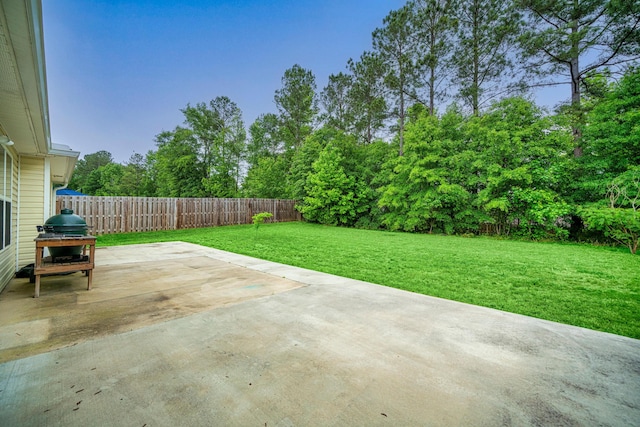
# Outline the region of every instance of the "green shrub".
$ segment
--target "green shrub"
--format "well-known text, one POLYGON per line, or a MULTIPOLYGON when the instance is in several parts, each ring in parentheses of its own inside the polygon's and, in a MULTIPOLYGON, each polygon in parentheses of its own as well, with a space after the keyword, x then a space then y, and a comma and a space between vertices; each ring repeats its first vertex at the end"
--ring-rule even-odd
POLYGON ((601 231, 608 237, 628 247, 631 253, 635 254, 638 248, 640 240, 640 167, 635 167, 617 177, 609 184, 607 192, 608 206, 595 204, 581 209, 580 213, 588 229, 601 231))
POLYGON ((262 212, 252 216, 253 224, 254 227, 256 231, 256 233, 260 226, 264 223, 266 219, 274 217, 273 216, 273 214, 269 212, 262 212))

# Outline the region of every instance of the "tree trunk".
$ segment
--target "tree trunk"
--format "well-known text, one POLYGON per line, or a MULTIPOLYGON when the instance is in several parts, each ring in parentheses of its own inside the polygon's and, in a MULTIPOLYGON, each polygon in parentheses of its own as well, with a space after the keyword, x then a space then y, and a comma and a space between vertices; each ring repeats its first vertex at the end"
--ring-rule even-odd
MULTIPOLYGON (((429 67, 430 68, 429 87, 429 113, 432 117, 435 112, 435 83, 436 79, 435 72, 435 64, 432 62, 429 67)), ((434 27, 434 23, 431 24, 430 45, 430 53, 432 56, 435 49, 435 39, 436 37, 434 27)))
POLYGON ((405 119, 404 106, 405 101, 404 99, 404 95, 401 91, 400 100, 399 125, 399 156, 403 156, 404 152, 404 123, 405 119))
POLYGON ((429 112, 431 116, 433 116, 435 112, 435 87, 434 89, 435 81, 435 71, 432 67, 431 70, 430 82, 429 93, 429 112))
POLYGON ((574 37, 578 31, 578 23, 576 19, 572 24, 571 32, 573 36, 572 47, 572 57, 569 63, 571 80, 571 105, 573 113, 575 116, 572 130, 574 142, 574 158, 582 157, 583 151, 580 140, 582 135, 581 128, 582 119, 581 100, 581 78, 579 66, 579 50, 578 37, 574 37))
POLYGON ((472 64, 473 70, 473 81, 471 94, 473 113, 475 116, 479 116, 479 45, 479 24, 480 6, 479 2, 475 2, 473 12, 473 41, 474 45, 473 52, 473 60, 472 64))

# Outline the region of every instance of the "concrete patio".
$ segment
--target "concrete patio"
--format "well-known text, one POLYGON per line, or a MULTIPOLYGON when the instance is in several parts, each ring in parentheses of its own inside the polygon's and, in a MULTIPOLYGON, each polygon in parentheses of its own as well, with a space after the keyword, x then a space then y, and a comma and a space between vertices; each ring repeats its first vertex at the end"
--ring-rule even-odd
POLYGON ((236 425, 240 426, 409 425, 615 425, 640 425, 640 341, 465 304, 448 301, 179 242, 97 249, 93 289, 86 292, 86 278, 80 274, 43 278, 40 299, 33 299, 33 285, 26 279, 14 279, 0 296, 0 426, 71 425, 236 425))

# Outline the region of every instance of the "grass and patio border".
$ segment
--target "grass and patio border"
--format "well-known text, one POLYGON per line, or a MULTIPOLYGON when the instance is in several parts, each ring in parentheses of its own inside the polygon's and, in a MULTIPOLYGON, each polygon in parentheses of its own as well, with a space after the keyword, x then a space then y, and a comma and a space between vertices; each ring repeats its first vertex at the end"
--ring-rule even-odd
POLYGON ((622 248, 564 243, 546 243, 479 237, 475 238, 362 230, 318 225, 301 222, 262 224, 258 233, 252 225, 231 226, 168 231, 105 235, 98 237, 98 246, 106 246, 173 241, 183 241, 281 263, 333 274, 442 298, 483 306, 639 339, 640 335, 640 258, 622 248))

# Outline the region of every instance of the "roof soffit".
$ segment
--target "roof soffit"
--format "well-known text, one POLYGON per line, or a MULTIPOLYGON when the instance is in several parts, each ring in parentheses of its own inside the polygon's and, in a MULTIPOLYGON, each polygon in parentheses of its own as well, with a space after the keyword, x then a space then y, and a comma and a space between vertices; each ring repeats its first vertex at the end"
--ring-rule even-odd
POLYGON ((25 1, 0 2, 0 77, 0 95, 4 101, 0 105, 0 124, 9 137, 14 141, 16 150, 21 153, 36 155, 49 153, 50 141, 46 85, 46 76, 42 35, 42 19, 40 1, 25 1))

